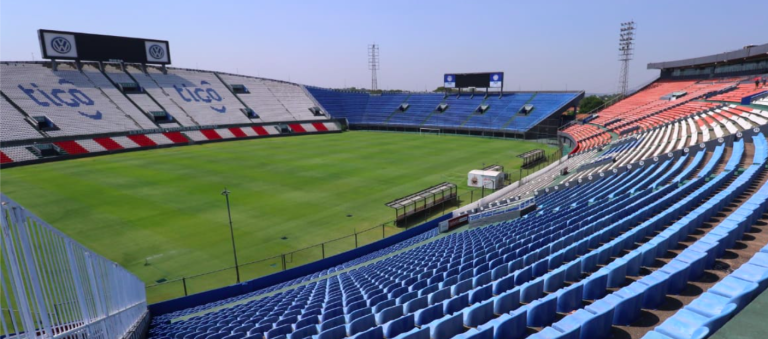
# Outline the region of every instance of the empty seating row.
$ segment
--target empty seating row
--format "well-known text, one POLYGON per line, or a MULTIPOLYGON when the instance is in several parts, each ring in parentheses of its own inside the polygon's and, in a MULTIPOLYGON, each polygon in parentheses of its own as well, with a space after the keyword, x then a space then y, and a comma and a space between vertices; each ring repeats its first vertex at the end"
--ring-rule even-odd
MULTIPOLYGON (((551 218, 547 218, 549 213, 523 218, 513 223, 520 225, 511 229, 509 223, 481 229, 471 232, 462 232, 421 246, 416 249, 372 265, 357 274, 350 275, 344 274, 323 285, 319 284, 301 289, 294 290, 290 296, 305 295, 313 300, 326 300, 318 304, 318 312, 309 312, 311 302, 296 304, 296 299, 287 295, 278 295, 273 299, 265 298, 259 300, 261 305, 274 305, 265 309, 255 305, 260 311, 256 312, 255 319, 271 319, 275 313, 278 304, 295 305, 301 310, 301 319, 286 315, 290 308, 285 308, 276 314, 281 314, 273 324, 271 320, 265 321, 262 328, 258 323, 246 324, 246 320, 240 322, 238 328, 245 327, 245 334, 252 335, 259 333, 268 338, 283 335, 299 338, 318 333, 319 338, 331 338, 351 336, 374 331, 373 337, 379 337, 379 331, 389 333, 389 336, 400 334, 395 332, 414 329, 410 322, 411 317, 407 311, 417 307, 417 311, 413 313, 413 321, 422 324, 421 328, 430 327, 431 335, 443 337, 450 337, 457 332, 465 332, 458 324, 476 324, 485 321, 491 304, 483 301, 489 296, 488 292, 503 292, 502 288, 510 288, 515 285, 499 285, 508 281, 519 282, 521 296, 530 296, 532 291, 521 286, 531 279, 525 276, 526 272, 540 272, 542 267, 549 267, 549 261, 547 252, 552 253, 550 248, 546 247, 547 251, 535 256, 524 254, 523 248, 515 249, 522 243, 516 238, 500 237, 498 232, 516 230, 514 234, 523 234, 528 227, 523 227, 523 225, 537 226, 543 230, 541 223, 542 218, 552 219, 556 220, 565 215, 569 215, 585 208, 596 211, 585 214, 592 216, 587 220, 595 220, 623 210, 624 206, 620 204, 607 208, 602 204, 607 199, 601 199, 591 206, 573 209, 554 210, 551 218), (476 244, 470 252, 475 254, 454 263, 447 258, 441 261, 439 253, 448 250, 459 255, 467 251, 455 252, 457 248, 466 248, 465 240, 472 240, 476 236, 489 240, 502 238, 510 240, 492 247, 499 250, 489 253, 485 251, 476 252, 486 245, 476 244), (405 275, 403 282, 409 279, 414 285, 395 284, 391 285, 385 281, 392 278, 391 269, 397 269, 398 265, 417 263, 432 265, 436 268, 440 268, 443 261, 447 264, 443 270, 439 280, 432 272, 417 269, 417 276, 405 275), (345 281, 356 281, 364 277, 369 277, 360 281, 360 286, 355 282, 353 289, 344 288, 342 294, 335 294, 340 296, 340 311, 333 311, 333 302, 328 298, 334 294, 328 294, 327 286, 345 286, 345 281), (478 254, 483 257, 490 256, 483 260, 491 260, 494 269, 487 267, 482 270, 478 271, 487 261, 478 261, 478 254), (305 315, 310 315, 307 319, 315 316, 322 317, 318 321, 319 325, 315 325, 309 320, 301 323, 295 322, 305 319, 305 315), (370 277, 381 277, 378 284, 362 283, 366 281, 371 281, 370 277), (422 308, 415 303, 409 304, 409 302, 420 302, 425 300, 428 308, 422 308), (376 297, 383 294, 377 290, 382 289, 391 299, 376 297), (465 309, 465 299, 467 303, 473 300, 471 309, 465 309), (446 296, 439 297, 447 287, 449 292, 446 296), (279 326, 275 326, 280 319, 287 319, 279 326), (334 319, 339 316, 344 316, 343 321, 334 319), (313 330, 311 326, 306 329, 307 325, 320 327, 313 330), (462 317, 455 316, 461 310, 462 317), (392 321, 399 322, 385 326, 392 321), (512 256, 510 250, 514 250, 514 256, 512 256), (320 291, 324 291, 321 295, 316 295, 320 291), (443 311, 439 313, 434 313, 439 309, 443 311), (332 328, 333 324, 342 324, 332 328), (423 260, 426 255, 430 260, 423 260), (309 296, 323 297, 321 298, 313 298, 309 296), (515 247, 505 247, 513 244, 515 247), (495 257, 489 255, 497 253, 495 257), (504 271, 513 273, 505 274, 504 271), (434 252, 437 248, 440 252, 434 252), (361 291, 357 293, 350 292, 361 291)), ((578 229, 579 234, 593 234, 599 225, 609 225, 608 219, 600 223, 578 224, 569 225, 568 223, 558 224, 566 228, 549 228, 545 234, 549 234, 548 239, 559 239, 569 241, 560 237, 553 237, 553 232, 570 230, 565 234, 571 234, 570 242, 582 237, 570 231, 578 229)), ((642 207, 649 204, 645 202, 640 202, 643 198, 654 201, 668 193, 672 186, 668 189, 655 192, 653 196, 649 196, 650 190, 643 190, 644 194, 636 195, 631 198, 642 207)), ((639 177, 627 175, 622 178, 618 177, 605 182, 615 181, 614 187, 631 189, 637 186, 638 181, 627 181, 625 179, 639 177)), ((225 313, 234 315, 239 314, 254 319, 253 313, 243 311, 249 308, 245 306, 225 313)), ((572 253, 577 253, 582 247, 586 250, 588 243, 580 241, 578 246, 570 246, 572 253)), ((206 330, 201 333, 195 330, 186 333, 181 337, 202 335, 209 332, 206 330)), ((198 322, 190 322, 184 321, 182 325, 192 326, 188 329, 196 328, 194 324, 202 324, 198 322)), ((592 185, 584 185, 575 189, 588 189, 592 185)), ((568 197, 568 192, 558 194, 563 198, 568 197)), ((530 244, 536 246, 526 248, 542 248, 540 244, 530 244)), ((623 195, 617 199, 627 199, 630 195, 623 195)), ((504 297, 504 303, 509 303, 510 297, 504 297)), ((500 301, 494 300, 493 304, 494 308, 500 301)), ((477 331, 488 331, 478 327, 477 331)), ((539 282, 535 282, 532 286, 538 286, 539 282)), ((648 169, 643 172, 637 171, 637 173, 647 173, 648 169)), ((540 276, 541 273, 535 273, 534 276, 540 276)), ((513 316, 520 317, 521 312, 513 316)), ((156 332, 165 332, 157 328, 156 332)), ((221 318, 224 314, 220 314, 217 318, 221 318)), ((569 197, 575 198, 576 194, 569 197)), ((170 330, 167 326, 164 330, 170 330)), ((210 317, 213 313, 205 316, 210 317)), ((559 246, 563 246, 563 241, 559 246)))
POLYGON ((103 69, 92 63, 82 63, 78 69, 74 63, 58 62, 55 71, 50 63, 0 63, 3 96, 2 101, 3 141, 37 139, 48 137, 75 136, 186 126, 200 126, 272 122, 323 120, 327 116, 317 115, 310 110, 316 105, 310 94, 300 85, 278 81, 193 70, 169 68, 165 71, 152 67, 142 68, 136 65, 127 65, 124 69, 114 64, 105 64, 103 69), (169 121, 155 122, 155 113, 165 112, 171 117, 169 121), (235 85, 245 86, 246 91, 236 96, 231 88, 235 85), (245 104, 250 105, 255 115, 249 117, 245 104), (44 121, 44 126, 39 128, 34 119, 44 121), (123 93, 124 88, 132 89, 123 93))
POLYGON ((435 128, 460 128, 516 131, 523 133, 574 101, 581 93, 532 93, 528 92, 496 94, 479 94, 446 95, 438 93, 394 93, 372 94, 361 92, 340 91, 315 87, 306 88, 332 116, 339 118, 347 118, 351 124, 372 125, 384 125, 435 128), (524 105, 532 105, 533 109, 525 112, 520 112, 524 105), (486 108, 482 113, 477 110, 481 106, 486 108), (443 105, 444 110, 438 110, 438 105, 443 105))

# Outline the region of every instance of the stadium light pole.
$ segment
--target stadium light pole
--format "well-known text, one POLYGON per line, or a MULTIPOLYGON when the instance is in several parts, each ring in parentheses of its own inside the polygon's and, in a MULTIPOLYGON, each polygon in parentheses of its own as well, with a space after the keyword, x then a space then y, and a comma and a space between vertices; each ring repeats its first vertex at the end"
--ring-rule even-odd
POLYGON ((233 253, 236 272, 236 279, 237 283, 240 283, 240 277, 236 251, 235 241, 232 222, 230 205, 229 198, 230 191, 226 188, 220 193, 225 196, 226 200, 228 214, 230 231, 232 244, 233 253))

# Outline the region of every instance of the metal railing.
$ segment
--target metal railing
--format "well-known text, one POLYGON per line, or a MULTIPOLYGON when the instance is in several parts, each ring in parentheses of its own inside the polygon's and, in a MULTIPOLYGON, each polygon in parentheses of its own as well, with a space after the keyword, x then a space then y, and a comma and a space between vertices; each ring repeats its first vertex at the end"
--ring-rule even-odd
POLYGON ((0 331, 0 337, 23 338, 121 338, 130 333, 147 313, 145 287, 142 281, 122 267, 93 252, 54 228, 0 192, 0 200, 2 205, 0 251, 0 331))

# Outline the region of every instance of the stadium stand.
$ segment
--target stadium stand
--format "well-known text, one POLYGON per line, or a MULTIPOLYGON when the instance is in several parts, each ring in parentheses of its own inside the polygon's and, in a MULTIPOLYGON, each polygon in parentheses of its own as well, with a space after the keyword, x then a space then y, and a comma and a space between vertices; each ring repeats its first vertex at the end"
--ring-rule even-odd
POLYGON ((170 96, 171 100, 197 124, 202 125, 249 123, 249 119, 241 111, 244 107, 229 91, 214 73, 198 71, 171 69, 165 74, 158 69, 150 67, 147 73, 166 95, 170 96))
POLYGON ((3 112, 2 117, 2 124, 0 124, 0 140, 5 141, 11 140, 40 138, 44 137, 25 120, 25 116, 22 114, 4 97, 0 97, 0 110, 3 112))
MULTIPOLYGON (((585 129, 584 124, 577 124, 566 127, 562 132, 569 135, 577 144, 574 152, 602 146, 612 140, 604 133, 610 131, 620 135, 630 134, 651 129, 657 126, 705 111, 722 105, 718 103, 694 101, 708 95, 727 90, 741 79, 732 79, 684 81, 659 80, 619 102, 599 112, 598 117, 588 123, 604 127, 600 128, 593 126, 585 129)), ((705 119, 701 126, 709 121, 705 119)))
POLYGON ((3 93, 29 116, 44 116, 52 120, 58 129, 45 131, 50 136, 69 136, 100 133, 119 132, 142 129, 142 123, 146 126, 154 126, 146 117, 139 115, 129 115, 107 97, 103 91, 87 76, 68 64, 61 64, 58 71, 54 71, 39 63, 1 63, 0 70, 3 74, 2 89, 3 93))
MULTIPOLYGON (((619 329, 644 321, 658 321, 645 338, 705 338, 721 327, 768 287, 768 245, 765 238, 747 234, 755 227, 764 227, 768 196, 768 141, 765 136, 768 112, 751 100, 756 92, 740 85, 747 74, 724 74, 691 79, 665 76, 604 110, 588 122, 570 124, 559 133, 575 146, 570 154, 521 181, 455 211, 453 216, 475 216, 497 211, 526 198, 536 208, 520 218, 475 223, 444 235, 434 228, 365 253, 349 261, 290 275, 263 288, 249 289, 248 283, 156 305, 148 337, 160 339, 226 339, 543 338, 612 338, 619 329), (687 297, 671 310, 667 300, 683 295, 687 297), (735 250, 744 262, 731 260, 735 250), (729 270, 719 269, 718 264, 728 262, 729 270), (702 291, 690 293, 692 282, 702 291)), ((1 164, 32 162, 50 153, 81 155, 241 138, 339 131, 339 123, 312 112, 316 107, 335 118, 346 118, 351 125, 452 128, 527 133, 577 102, 584 93, 552 92, 518 92, 487 96, 448 96, 432 93, 368 93, 339 91, 259 78, 195 70, 128 67, 61 64, 55 70, 46 63, 3 63, 1 164), (151 118, 160 111, 170 114, 175 129, 164 129, 151 118), (126 94, 121 83, 139 86, 126 94), (533 110, 521 111, 528 104, 533 110)))
POLYGON ((54 68, 51 63, 29 62, 8 62, 0 64, 2 76, 2 106, 1 163, 5 166, 94 154, 103 154, 133 149, 164 147, 201 142, 282 135, 296 133, 338 132, 342 127, 324 115, 316 115, 310 109, 317 106, 314 100, 302 86, 279 81, 185 69, 146 67, 146 73, 140 65, 81 63, 58 62, 54 68), (246 87, 238 96, 232 88, 237 85, 246 87), (279 124, 289 122, 289 132, 282 131, 279 124), (256 115, 247 115, 248 109, 253 110, 256 115), (56 152, 42 152, 41 147, 56 152))
MULTIPOLYGON (((768 94, 764 94, 754 99, 753 104, 756 104, 768 107, 768 94)), ((768 88, 766 89, 767 91, 768 89, 768 88)))
POLYGON ((768 89, 760 87, 756 88, 752 81, 747 80, 737 85, 731 90, 724 93, 713 96, 709 98, 709 100, 718 101, 725 101, 741 103, 742 98, 767 91, 768 89))
MULTIPOLYGON (((542 331, 530 337, 542 338, 578 336, 593 338, 608 338, 613 324, 628 324, 639 318, 641 309, 657 307, 667 294, 677 294, 689 279, 696 279, 715 262, 719 242, 724 250, 743 230, 736 228, 708 232, 720 237, 685 250, 667 264, 649 274, 640 268, 649 266, 710 216, 739 195, 762 169, 768 150, 763 134, 755 134, 752 146, 743 139, 721 143, 712 149, 699 151, 694 162, 673 159, 540 196, 539 211, 523 218, 450 234, 442 238, 429 238, 420 246, 370 264, 279 292, 206 312, 181 321, 156 323, 149 335, 154 338, 182 338, 204 336, 243 338, 307 338, 409 338, 419 333, 430 338, 474 337, 522 338, 528 335, 526 327, 541 327, 542 331), (685 169, 668 184, 654 184, 669 181, 678 172, 666 168, 683 169, 685 169), (628 276, 639 277, 636 283, 624 285, 628 276), (754 159, 748 160, 746 148, 753 149, 754 159), (735 178, 737 169, 746 167, 747 171, 735 178), (569 314, 560 320, 557 314, 569 314)), ((765 195, 754 195, 755 202, 765 203, 765 195)))
MULTIPOLYGON (((549 118, 557 120, 553 128, 559 127, 560 119, 557 115, 574 106, 583 96, 583 92, 526 92, 478 94, 447 95, 440 93, 393 93, 371 94, 360 92, 340 91, 315 87, 307 87, 308 90, 327 111, 336 118, 346 118, 353 127, 372 127, 384 128, 388 126, 405 127, 414 129, 425 128, 436 128, 454 130, 482 130, 514 132, 524 135, 549 118), (521 111, 524 105, 532 105, 534 109, 526 113, 521 111), (487 110, 481 113, 476 110, 481 106, 487 106, 487 110), (442 103, 447 108, 442 112, 437 109, 442 103), (400 108, 407 104, 406 110, 400 108)), ((535 135, 547 134, 542 131, 535 135)))

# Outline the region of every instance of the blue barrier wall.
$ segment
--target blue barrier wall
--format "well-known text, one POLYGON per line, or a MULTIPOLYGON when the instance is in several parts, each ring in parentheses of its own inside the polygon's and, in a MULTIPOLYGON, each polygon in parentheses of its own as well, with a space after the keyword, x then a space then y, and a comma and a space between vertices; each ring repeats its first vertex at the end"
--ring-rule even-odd
POLYGON ((758 93, 744 97, 741 100, 741 104, 743 105, 747 105, 751 104, 752 100, 753 100, 758 97, 765 95, 768 91, 764 91, 759 93, 758 93))
POLYGON ((450 213, 440 217, 381 240, 349 251, 308 264, 270 275, 238 284, 153 304, 148 307, 152 317, 229 298, 252 292, 307 275, 330 268, 349 261, 374 252, 438 227, 439 223, 450 218, 450 213))

